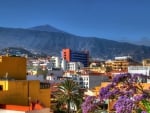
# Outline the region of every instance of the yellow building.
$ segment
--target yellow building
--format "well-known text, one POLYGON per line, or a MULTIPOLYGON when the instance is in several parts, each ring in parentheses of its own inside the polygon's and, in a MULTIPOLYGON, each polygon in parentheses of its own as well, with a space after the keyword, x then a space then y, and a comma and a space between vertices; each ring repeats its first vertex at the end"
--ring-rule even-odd
POLYGON ((115 57, 115 59, 111 61, 107 61, 105 62, 106 66, 106 67, 110 67, 111 69, 111 70, 115 71, 119 71, 123 70, 125 70, 123 71, 128 70, 128 66, 132 66, 130 65, 134 66, 137 65, 141 65, 141 64, 135 61, 129 56, 125 56, 121 57, 115 57))
POLYGON ((20 57, 10 57, 8 57, 4 56, 0 57, 0 105, 13 105, 28 106, 33 102, 39 101, 44 107, 50 107, 50 84, 46 83, 40 83, 40 81, 36 80, 26 80, 26 58, 20 57))
POLYGON ((6 77, 17 80, 26 80, 26 58, 22 57, 14 57, 4 56, 0 56, 0 79, 2 79, 6 77))
POLYGON ((0 81, 0 104, 5 105, 18 105, 27 106, 31 104, 33 102, 39 101, 40 103, 46 107, 50 107, 50 85, 46 83, 40 83, 40 81, 36 80, 29 81, 25 80, 11 80, 13 81, 2 80, 4 81, 0 81))

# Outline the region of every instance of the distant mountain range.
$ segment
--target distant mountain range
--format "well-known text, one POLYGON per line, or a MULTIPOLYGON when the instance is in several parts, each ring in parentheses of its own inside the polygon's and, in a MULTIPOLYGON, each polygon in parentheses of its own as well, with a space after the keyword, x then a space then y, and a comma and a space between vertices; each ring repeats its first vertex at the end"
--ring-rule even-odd
POLYGON ((45 25, 37 26, 29 28, 31 30, 41 31, 54 32, 59 32, 64 33, 64 31, 58 29, 47 24, 45 25))
POLYGON ((122 42, 118 42, 116 41, 93 37, 83 37, 74 35, 63 31, 53 27, 49 25, 40 25, 42 26, 38 26, 30 28, 22 29, 24 28, 8 28, 0 27, 0 49, 6 48, 9 47, 19 47, 24 48, 31 51, 43 53, 50 55, 61 55, 61 52, 62 48, 70 48, 74 50, 84 51, 85 50, 89 50, 91 56, 96 58, 107 59, 111 59, 115 57, 116 56, 121 56, 125 55, 125 56, 129 55, 136 59, 136 60, 140 60, 144 58, 150 58, 150 47, 146 46, 135 45, 133 44, 122 42))

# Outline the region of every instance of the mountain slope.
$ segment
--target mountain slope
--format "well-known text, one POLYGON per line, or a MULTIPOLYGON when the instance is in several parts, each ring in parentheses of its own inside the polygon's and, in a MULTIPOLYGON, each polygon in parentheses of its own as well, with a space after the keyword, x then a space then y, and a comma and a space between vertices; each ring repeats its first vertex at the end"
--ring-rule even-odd
POLYGON ((42 52, 51 55, 60 55, 62 48, 70 48, 74 50, 89 50, 91 56, 93 57, 97 57, 105 59, 113 58, 116 56, 126 55, 130 55, 134 57, 136 59, 140 60, 143 58, 148 58, 150 55, 150 47, 133 45, 134 44, 116 42, 116 41, 109 40, 98 38, 91 37, 83 38, 78 36, 72 35, 68 33, 62 32, 52 32, 35 30, 27 29, 22 29, 6 28, 2 28, 1 26, 0 31, 0 49, 8 47, 18 47, 27 48, 28 50, 32 50, 42 52))

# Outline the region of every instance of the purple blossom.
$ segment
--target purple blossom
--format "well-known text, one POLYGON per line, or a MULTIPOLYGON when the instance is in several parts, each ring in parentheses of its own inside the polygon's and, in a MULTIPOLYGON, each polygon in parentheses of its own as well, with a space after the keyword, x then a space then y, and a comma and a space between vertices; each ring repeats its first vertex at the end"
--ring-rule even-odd
POLYGON ((142 100, 143 98, 143 96, 141 95, 137 95, 133 97, 133 100, 136 102, 138 102, 142 100))
POLYGON ((98 104, 99 103, 96 103, 95 99, 96 101, 96 97, 94 96, 89 96, 87 97, 86 98, 84 102, 83 102, 81 106, 82 110, 83 113, 88 113, 96 109, 98 104))
POLYGON ((121 74, 117 75, 113 78, 112 83, 105 87, 100 90, 99 96, 101 100, 110 99, 116 99, 117 101, 115 105, 116 111, 118 110, 118 113, 120 109, 120 113, 121 113, 121 111, 125 109, 129 109, 129 110, 136 108, 136 104, 140 102, 143 99, 148 99, 149 97, 148 93, 142 89, 141 90, 138 88, 142 88, 137 86, 137 82, 140 82, 140 80, 148 78, 149 77, 144 75, 138 74, 132 75, 128 73, 129 74, 121 74), (135 95, 138 91, 138 94, 140 90, 141 95, 135 95), (125 103, 128 103, 129 107, 125 105, 127 104, 125 103), (131 105, 132 103, 132 107, 131 105), (128 108, 132 108, 130 109, 128 108))
POLYGON ((126 74, 119 74, 115 76, 112 81, 114 83, 118 83, 122 81, 124 81, 127 76, 126 74))
MULTIPOLYGON (((136 74, 132 75, 128 73, 126 74, 121 74, 117 75, 113 78, 112 83, 111 83, 105 87, 101 88, 100 93, 99 91, 99 96, 100 100, 104 101, 107 99, 116 99, 116 103, 115 103, 114 107, 117 113, 132 113, 132 110, 135 110, 138 106, 138 105, 141 101, 143 104, 143 100, 148 101, 149 101, 150 97, 149 91, 146 91, 141 87, 140 82, 142 82, 146 81, 147 78, 149 78, 148 76, 140 74, 136 74), (138 94, 140 95, 137 95, 138 94)), ((99 104, 94 102, 96 98, 97 97, 87 97, 82 105, 82 109, 83 113, 87 113, 95 111, 93 110, 98 108, 97 107, 97 105, 99 104)), ((141 112, 144 113, 148 113, 145 111, 141 112)), ((148 112, 148 109, 147 110, 148 112)))
POLYGON ((141 113, 148 113, 146 111, 142 111, 141 113))
POLYGON ((126 96, 121 96, 117 101, 114 106, 114 108, 115 108, 117 113, 132 113, 132 110, 134 106, 134 104, 133 100, 126 96))

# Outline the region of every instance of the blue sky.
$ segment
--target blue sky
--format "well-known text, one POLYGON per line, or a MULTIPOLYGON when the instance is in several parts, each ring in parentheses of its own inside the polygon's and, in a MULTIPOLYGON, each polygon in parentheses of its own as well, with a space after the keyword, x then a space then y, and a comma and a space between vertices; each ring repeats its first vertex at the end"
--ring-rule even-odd
POLYGON ((77 35, 84 36, 92 36, 120 41, 121 40, 139 41, 142 38, 150 38, 150 0, 0 0, 0 27, 17 27, 26 28, 46 24, 48 24, 60 29, 77 35))

